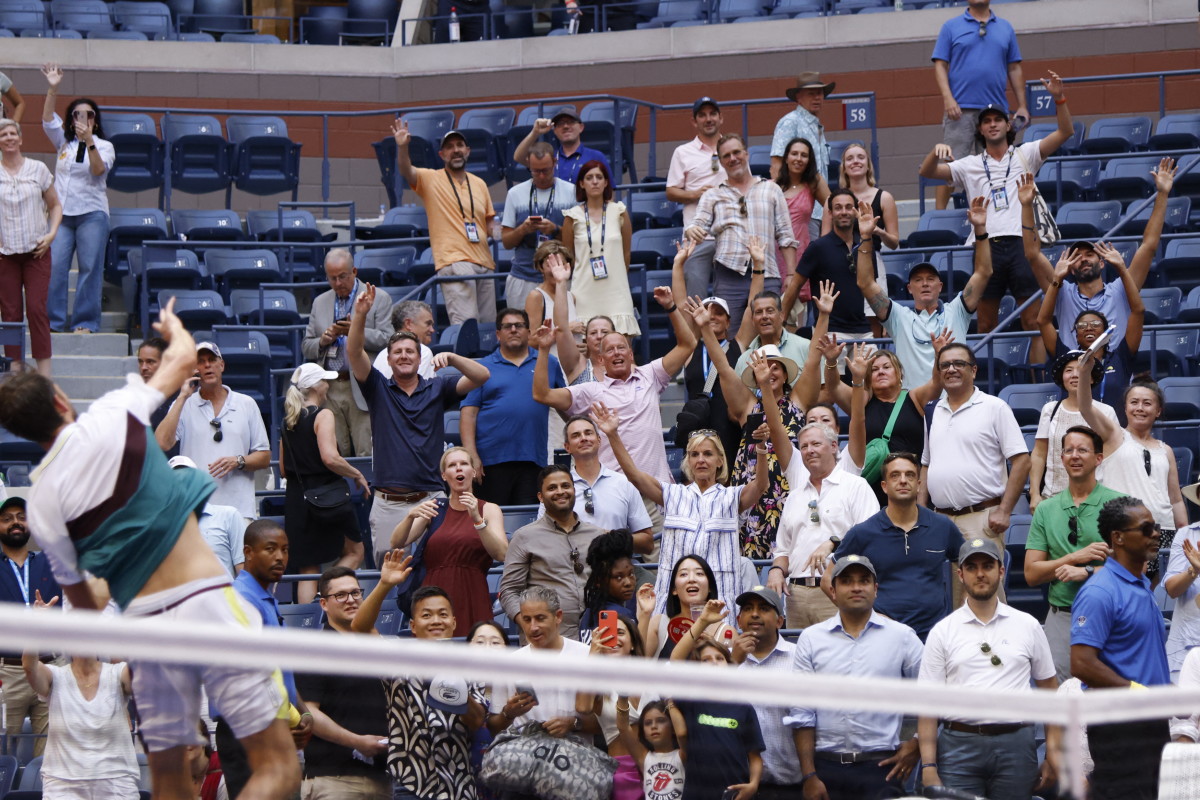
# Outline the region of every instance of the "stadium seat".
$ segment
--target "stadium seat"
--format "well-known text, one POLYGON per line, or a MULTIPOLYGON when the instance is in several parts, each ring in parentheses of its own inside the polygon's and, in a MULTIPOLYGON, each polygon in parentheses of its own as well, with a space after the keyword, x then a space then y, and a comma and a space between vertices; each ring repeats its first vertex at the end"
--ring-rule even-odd
POLYGON ((703 0, 660 0, 657 15, 648 23, 659 27, 668 26, 681 21, 697 21, 703 18, 705 5, 703 0))
POLYGON ((392 35, 396 28, 399 6, 397 0, 348 0, 347 15, 341 37, 344 44, 347 40, 371 44, 390 45, 392 35))
POLYGON ((148 41, 149 37, 145 33, 138 31, 110 30, 95 30, 87 33, 87 38, 93 40, 115 40, 138 41, 148 41))
POLYGON ((420 205, 390 207, 385 214, 381 224, 373 228, 358 228, 358 234, 361 239, 386 239, 422 237, 428 235, 428 221, 424 207, 420 205))
POLYGON ((307 10, 307 16, 301 17, 299 24, 301 42, 308 44, 341 45, 341 35, 344 28, 348 13, 347 6, 309 6, 307 10))
POLYGON ((1041 414, 1042 407, 1047 403, 1059 399, 1061 393, 1057 385, 1050 383, 1040 383, 1036 384, 1015 384, 1007 386, 999 391, 999 399, 1011 407, 1019 425, 1024 426, 1037 425, 1041 414))
POLYGON ((1146 149, 1152 128, 1150 118, 1141 116, 1102 118, 1092 123, 1080 147, 1081 152, 1089 154, 1120 153, 1146 149))
MULTIPOLYGON (((1146 308, 1145 325, 1153 325, 1175 322, 1182 302, 1183 297, 1181 288, 1174 286, 1141 290, 1141 295, 1146 308)), ((1147 332, 1143 337, 1143 342, 1150 337, 1147 332)))
POLYGON ((129 209, 111 208, 109 218, 109 231, 105 262, 105 278, 111 283, 119 284, 122 277, 129 274, 128 251, 133 248, 141 246, 144 241, 165 240, 169 238, 166 218, 162 211, 156 208, 137 208, 129 209))
POLYGON ((298 325, 303 322, 299 314, 295 297, 290 291, 278 289, 235 289, 230 292, 230 305, 236 322, 255 325, 298 325), (260 305, 260 294, 263 300, 260 305))
POLYGON ((58 29, 74 30, 84 34, 96 31, 110 31, 114 29, 109 5, 102 0, 51 0, 50 9, 54 27, 58 29))
MULTIPOLYGON (((1166 211, 1163 223, 1163 233, 1170 233, 1180 232, 1187 228, 1191 209, 1191 199, 1186 197, 1168 197, 1166 211)), ((1129 220, 1121 225, 1116 235, 1126 236, 1131 235, 1141 235, 1153 212, 1153 203, 1150 203, 1129 220)))
POLYGON ((16 38, 16 34, 8 29, 0 28, 0 38, 16 38))
POLYGON ((232 289, 255 288, 262 283, 276 283, 283 280, 275 253, 265 249, 213 249, 206 251, 204 258, 207 273, 217 281, 223 296, 228 300, 232 289))
POLYGON ((286 628, 301 628, 315 631, 320 629, 321 608, 318 602, 303 604, 281 604, 278 610, 286 628))
POLYGON ((172 213, 172 223, 175 234, 180 240, 223 241, 244 241, 247 237, 243 229, 241 220, 235 211, 227 209, 174 209, 172 213))
POLYGON ((289 139, 286 124, 280 117, 264 116, 230 116, 227 123, 228 138, 234 145, 234 184, 241 191, 260 196, 290 192, 292 201, 296 201, 298 193, 301 145, 289 139))
POLYGON ((1143 335, 1139 349, 1135 356, 1133 374, 1148 371, 1157 378, 1192 376, 1192 362, 1196 357, 1200 331, 1193 330, 1170 330, 1146 331, 1143 335))
POLYGON ((769 177, 771 165, 770 152, 771 148, 770 145, 753 145, 748 147, 748 164, 751 171, 754 175, 761 177, 769 177))
POLYGON ((1200 230, 1200 155, 1194 156, 1185 156, 1181 158, 1175 180, 1172 194, 1177 197, 1188 197, 1192 203, 1192 210, 1189 217, 1189 222, 1192 230, 1200 230))
POLYGON ((4 797, 12 788, 18 769, 18 763, 16 757, 12 755, 0 755, 0 798, 4 797))
POLYGON ((1167 402, 1164 411, 1164 418, 1168 420, 1192 420, 1200 418, 1200 377, 1166 377, 1157 382, 1163 391, 1167 402))
POLYGON ((456 446, 461 446, 462 443, 460 429, 460 411, 458 409, 445 411, 443 416, 444 434, 445 441, 456 446))
MULTIPOLYGON (((633 103, 622 102, 615 105, 619 119, 614 117, 614 102, 606 100, 593 102, 584 106, 580 113, 585 129, 581 139, 585 144, 589 144, 588 138, 598 136, 611 141, 619 134, 622 149, 623 171, 631 174, 631 182, 637 182, 637 175, 633 159, 636 124, 639 107, 633 103)), ((758 2, 758 0, 744 0, 748 2, 758 2)), ((743 0, 732 0, 738 2, 743 0)))
POLYGON ((1100 200, 1117 200, 1123 203, 1133 200, 1149 197, 1155 189, 1152 172, 1158 165, 1160 158, 1151 156, 1144 157, 1112 159, 1103 168, 1096 183, 1096 189, 1100 200))
POLYGON ((978 366, 976 381, 980 383, 986 382, 989 387, 989 391, 993 393, 1003 387, 1017 382, 1017 373, 1023 373, 1020 380, 1027 380, 1030 369, 1029 356, 1032 338, 1025 336, 1001 336, 993 339, 990 345, 992 355, 989 357, 987 345, 975 353, 978 366))
POLYGON ((404 626, 405 619, 403 614, 398 608, 385 608, 380 611, 375 624, 375 630, 382 636, 396 636, 404 626))
MULTIPOLYGON (((214 328, 214 336, 225 363, 225 370, 222 377, 224 383, 234 390, 242 393, 254 399, 264 417, 270 417, 272 353, 270 343, 262 332, 241 328, 231 329, 214 328)), ((290 365, 281 364, 276 366, 286 367, 290 365)))
POLYGON ((668 268, 674 259, 676 248, 675 244, 682 236, 682 228, 668 228, 666 229, 651 229, 634 232, 632 236, 630 266, 640 265, 647 269, 668 268))
POLYGON ((218 191, 226 191, 228 208, 228 191, 232 178, 232 167, 233 147, 221 134, 221 125, 215 117, 203 115, 170 114, 163 117, 163 135, 170 150, 171 168, 171 188, 193 194, 201 194, 218 191))
POLYGON ((826 6, 826 0, 779 0, 769 12, 771 17, 791 17, 803 13, 810 13, 823 14, 826 6))
POLYGON ((45 31, 47 27, 46 9, 40 0, 6 0, 0 7, 0 27, 13 31, 20 31, 23 38, 33 30, 45 31))
POLYGON ((181 31, 174 40, 188 42, 212 43, 216 41, 215 37, 210 33, 195 31, 193 32, 181 31))
POLYGON ((1191 450, 1181 449, 1175 452, 1177 468, 1177 473, 1180 483, 1185 486, 1193 483, 1195 477, 1193 467, 1195 456, 1191 450))
MULTIPOLYGON (((282 242, 308 243, 331 242, 337 238, 337 233, 324 234, 317 228, 315 219, 310 211, 299 209, 287 209, 282 211, 282 228, 279 223, 281 212, 264 210, 248 211, 246 218, 248 231, 252 237, 264 242, 282 242)), ((301 248, 285 248, 282 254, 276 246, 277 255, 283 258, 284 272, 295 281, 309 280, 316 275, 324 259, 324 248, 305 247, 301 248)))
POLYGON ((1183 150, 1200 148, 1200 114, 1167 114, 1158 121, 1154 133, 1149 140, 1148 145, 1150 150, 1183 150))
POLYGON ((267 44, 281 44, 282 42, 278 36, 272 34, 258 33, 234 33, 223 34, 221 41, 232 43, 267 44))
MULTIPOLYGON (((146 114, 109 112, 104 117, 105 132, 116 153, 116 160, 107 177, 107 187, 122 192, 136 192, 162 188, 165 159, 165 144, 158 138, 156 125, 153 118, 146 114)), ((141 3, 131 2, 132 5, 158 5, 154 3, 141 3)))
MULTIPOLYGON (((1198 284, 1190 289, 1187 296, 1181 306, 1179 312, 1179 322, 1200 323, 1200 274, 1195 273, 1198 284)), ((1200 270, 1200 253, 1196 257, 1197 263, 1191 268, 1194 270, 1200 270)), ((1200 246, 1196 248, 1200 252, 1200 246)))
POLYGON ((1058 211, 1055 216, 1063 241, 1083 239, 1093 240, 1105 234, 1119 221, 1122 211, 1120 202, 1113 201, 1078 202, 1065 203, 1058 211))
MULTIPOLYGON (((1075 121, 1073 125, 1073 135, 1059 148, 1058 155, 1074 155, 1079 153, 1080 146, 1083 139, 1086 128, 1083 122, 1075 121)), ((1022 142, 1028 142, 1034 141, 1044 138, 1057 130, 1057 123, 1033 123, 1024 132, 1022 142)))
POLYGON ((504 135, 512 126, 515 118, 515 110, 510 107, 502 107, 498 108, 475 108, 464 111, 458 119, 457 130, 479 129, 486 130, 494 136, 504 135))
MULTIPOLYGON (((170 33, 173 27, 170 9, 165 3, 148 0, 116 0, 112 6, 112 17, 123 31, 139 31, 151 38, 161 33, 170 33)), ((108 118, 106 114, 105 127, 108 128, 108 118)))
POLYGON ((132 249, 127 253, 131 272, 140 287, 144 286, 144 290, 139 293, 139 305, 143 295, 148 305, 141 313, 142 330, 149 330, 149 320, 157 315, 159 308, 157 299, 160 294, 180 290, 192 291, 211 288, 211 282, 194 252, 189 250, 175 249, 169 245, 152 245, 132 249))
POLYGON ((505 178, 506 170, 500 159, 494 136, 485 130, 477 129, 459 131, 465 140, 470 151, 466 164, 467 171, 483 180, 489 186, 499 182, 505 178))
POLYGON ((661 227, 672 227, 677 225, 676 220, 677 215, 681 223, 681 210, 680 205, 667 199, 665 190, 656 192, 633 192, 628 207, 631 223, 634 230, 661 227))
POLYGON ((927 210, 919 219, 917 230, 910 234, 904 247, 932 247, 962 245, 971 231, 966 209, 927 210))
POLYGON ((1096 186, 1100 173, 1100 163, 1097 159, 1085 161, 1069 161, 1051 162, 1044 164, 1038 172, 1036 180, 1037 189, 1052 208, 1056 209, 1063 203, 1089 199, 1096 186), (1060 201, 1058 193, 1059 173, 1061 167, 1062 196, 1060 201))
POLYGON ((1165 248, 1164 257, 1157 262, 1156 267, 1165 286, 1175 287, 1184 292, 1189 292, 1189 301, 1192 290, 1200 285, 1200 238, 1176 238, 1168 241, 1165 248))
POLYGON ((43 760, 43 756, 36 756, 27 763, 21 773, 20 780, 17 788, 20 791, 35 792, 42 792, 43 786, 41 771, 43 760))
POLYGON ((550 104, 534 105, 524 107, 517 115, 515 126, 532 127, 536 119, 541 118, 551 119, 560 112, 567 111, 573 114, 579 113, 575 105, 571 104, 548 103, 550 104))
POLYGON ((189 15, 181 15, 181 30, 209 33, 213 35, 220 35, 230 33, 254 33, 250 18, 246 16, 244 0, 194 0, 194 12, 189 15))
POLYGON ((228 323, 228 317, 220 294, 212 290, 197 290, 193 291, 175 290, 167 290, 158 293, 158 301, 160 306, 173 296, 175 297, 175 312, 189 331, 209 329, 214 325, 228 323))
POLYGON ((973 273, 973 252, 968 250, 957 250, 955 251, 940 251, 932 254, 928 261, 937 269, 944 286, 942 296, 943 300, 949 300, 962 290, 973 273))
POLYGON ((435 271, 432 265, 416 264, 418 254, 416 247, 406 245, 395 247, 360 250, 355 255, 355 265, 361 280, 379 285, 396 286, 418 285, 434 275, 435 271))
POLYGON ((1048 611, 1048 604, 1042 588, 1029 586, 1024 576, 1025 548, 1032 516, 1013 514, 1005 539, 1005 546, 1009 560, 1009 567, 1006 577, 1005 593, 1008 604, 1032 615, 1040 621, 1044 619, 1048 611))

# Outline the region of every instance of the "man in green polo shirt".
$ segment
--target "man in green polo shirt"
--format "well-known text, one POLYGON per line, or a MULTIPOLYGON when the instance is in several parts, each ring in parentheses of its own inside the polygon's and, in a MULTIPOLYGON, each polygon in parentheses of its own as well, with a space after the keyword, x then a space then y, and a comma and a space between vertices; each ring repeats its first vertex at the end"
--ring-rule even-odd
POLYGON ((1050 645, 1059 682, 1070 678, 1070 648, 1071 606, 1080 587, 1096 570, 1101 568, 1111 551, 1098 534, 1097 520, 1100 510, 1107 501, 1124 495, 1100 484, 1096 478, 1096 471, 1103 459, 1103 440, 1096 432, 1086 426, 1072 426, 1063 434, 1061 459, 1068 477, 1068 487, 1044 501, 1035 509, 1026 545, 1024 576, 1029 585, 1034 586, 1049 582, 1050 609, 1043 627, 1050 645))

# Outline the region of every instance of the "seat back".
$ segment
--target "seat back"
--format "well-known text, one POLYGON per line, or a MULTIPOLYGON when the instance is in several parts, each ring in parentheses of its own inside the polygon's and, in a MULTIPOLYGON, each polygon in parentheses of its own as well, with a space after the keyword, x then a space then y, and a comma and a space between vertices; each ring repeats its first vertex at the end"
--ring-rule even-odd
POLYGON ((516 111, 512 108, 482 108, 480 109, 468 109, 461 114, 457 126, 458 130, 477 129, 485 130, 494 136, 504 135, 512 127, 516 111))
POLYGON ((238 143, 252 136, 277 137, 288 138, 287 124, 282 118, 274 116, 244 116, 236 115, 228 117, 226 124, 229 141, 238 143))
POLYGON ((1132 150, 1144 150, 1148 144, 1152 126, 1150 118, 1142 116, 1103 118, 1092 123, 1081 145, 1081 151, 1089 153, 1101 153, 1128 152, 1132 150))
POLYGON ((216 117, 208 115, 176 114, 171 114, 163 117, 163 137, 166 142, 170 143, 183 136, 214 136, 222 138, 222 126, 216 117))
POLYGON ((172 222, 176 236, 182 239, 186 238, 228 240, 239 240, 245 238, 241 220, 236 212, 228 209, 174 209, 172 213, 172 222))
POLYGON ((81 32, 104 31, 114 30, 109 5, 101 0, 51 0, 50 9, 55 28, 68 29, 81 32))
POLYGON ((1113 200, 1109 201, 1083 202, 1065 203, 1056 214, 1056 221, 1061 230, 1065 226, 1069 226, 1063 234, 1063 239, 1095 238, 1110 230, 1120 217, 1122 210, 1120 201, 1113 200))
POLYGON ((1056 401, 1061 395, 1059 388, 1054 383, 1042 383, 1038 384, 1015 384, 1004 387, 999 393, 999 399, 1011 407, 1019 425, 1036 425, 1040 417, 1042 408, 1048 402, 1056 401))
MULTIPOLYGON (((268 234, 274 235, 278 231, 280 224, 279 212, 272 210, 252 210, 247 212, 246 219, 248 231, 252 237, 261 237, 268 234)), ((282 223, 284 231, 317 230, 316 221, 312 213, 304 209, 284 209, 282 213, 282 223)))
POLYGON ((579 113, 574 105, 561 105, 553 103, 543 105, 540 113, 537 105, 528 106, 519 111, 515 126, 533 126, 536 119, 541 118, 551 119, 561 111, 567 111, 573 114, 579 113))
MULTIPOLYGON (((170 9, 165 3, 148 0, 116 0, 112 7, 112 16, 122 29, 128 31, 140 31, 150 35, 170 32, 173 28, 170 9)), ((110 115, 106 115, 105 123, 106 131, 109 127, 108 120, 110 115)))
POLYGON ((349 0, 347 17, 343 30, 343 36, 356 38, 381 39, 386 43, 396 28, 399 6, 396 0, 349 0))

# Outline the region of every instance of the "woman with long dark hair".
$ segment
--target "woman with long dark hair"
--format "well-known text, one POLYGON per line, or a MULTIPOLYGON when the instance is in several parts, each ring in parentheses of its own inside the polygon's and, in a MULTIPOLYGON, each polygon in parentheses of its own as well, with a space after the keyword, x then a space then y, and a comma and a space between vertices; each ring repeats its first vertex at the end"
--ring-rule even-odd
POLYGON ((830 192, 827 182, 818 170, 813 154, 812 144, 804 137, 795 137, 788 142, 784 151, 784 166, 776 181, 783 191, 791 218, 794 237, 798 240, 797 255, 802 254, 810 242, 810 232, 809 225, 815 205, 824 206, 830 192))
POLYGON ((636 616, 636 603, 634 596, 636 585, 636 575, 633 560, 633 540, 631 532, 626 529, 616 529, 597 537, 590 543, 586 557, 586 562, 590 570, 588 580, 584 588, 584 610, 580 620, 581 641, 598 624, 600 612, 607 610, 630 616, 636 616))
POLYGON ((116 160, 115 149, 104 137, 101 110, 96 102, 88 98, 76 98, 67 106, 65 122, 56 112, 56 96, 64 73, 57 64, 45 64, 42 69, 48 84, 42 119, 44 131, 56 150, 55 184, 63 206, 62 224, 51 249, 51 275, 47 309, 51 331, 98 332, 100 327, 103 270, 109 232, 109 205, 106 191, 108 174, 116 160), (79 263, 73 314, 68 315, 68 278, 73 259, 79 263))

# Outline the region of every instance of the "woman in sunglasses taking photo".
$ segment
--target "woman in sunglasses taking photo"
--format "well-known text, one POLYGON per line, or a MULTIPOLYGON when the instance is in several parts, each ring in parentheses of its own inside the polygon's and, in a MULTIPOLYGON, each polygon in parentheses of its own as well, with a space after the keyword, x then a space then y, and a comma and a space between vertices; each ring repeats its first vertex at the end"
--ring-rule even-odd
POLYGON ((106 191, 107 176, 115 161, 115 149, 103 136, 101 113, 97 104, 89 98, 77 98, 68 105, 65 122, 55 111, 57 92, 64 74, 58 64, 45 64, 42 69, 48 84, 43 113, 43 130, 56 149, 55 184, 63 206, 62 223, 51 250, 51 275, 47 308, 51 331, 97 332, 100 327, 102 286, 101 281, 109 230, 109 206, 106 191), (73 258, 79 262, 73 315, 68 316, 68 278, 73 258))

